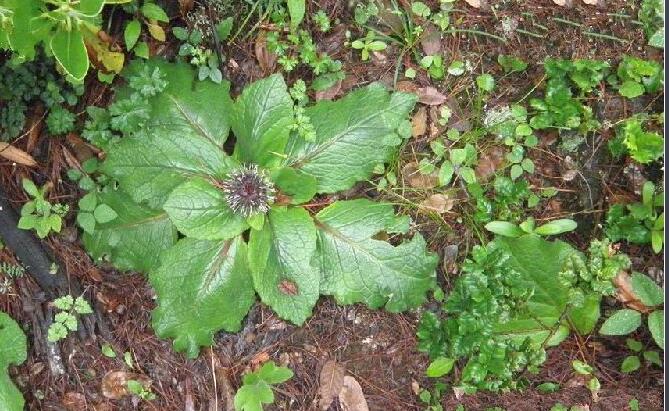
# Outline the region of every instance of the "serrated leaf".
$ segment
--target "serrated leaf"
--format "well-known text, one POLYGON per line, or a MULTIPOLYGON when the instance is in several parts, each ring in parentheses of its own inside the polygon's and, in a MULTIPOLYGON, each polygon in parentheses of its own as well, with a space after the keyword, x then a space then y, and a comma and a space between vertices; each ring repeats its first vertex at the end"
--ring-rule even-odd
POLYGON ((436 256, 428 251, 422 237, 417 233, 411 241, 404 242, 395 247, 386 242, 373 239, 374 235, 382 231, 388 231, 398 223, 392 205, 374 203, 367 200, 338 201, 320 211, 315 218, 318 231, 318 248, 316 260, 321 272, 321 293, 334 296, 340 304, 350 304, 361 302, 373 308, 385 307, 388 311, 398 312, 419 306, 425 299, 425 294, 433 286, 435 279, 436 256))
POLYGON ((406 119, 416 100, 415 96, 404 93, 388 93, 381 84, 373 84, 352 92, 338 101, 320 101, 315 105, 307 108, 306 113, 315 129, 316 137, 314 141, 307 141, 303 138, 295 135, 290 137, 286 150, 287 157, 286 164, 316 178, 318 182, 318 193, 331 193, 348 189, 357 182, 370 177, 376 165, 387 161, 393 149, 401 140, 396 131, 401 122, 406 119))
MULTIPOLYGON (((171 64, 161 61, 154 60, 142 63, 152 68, 157 66, 165 74, 168 85, 165 91, 148 100, 151 105, 150 122, 145 128, 146 132, 124 138, 111 149, 102 168, 103 172, 117 180, 122 188, 137 202, 145 202, 154 209, 160 208, 174 188, 194 176, 223 178, 234 163, 224 152, 222 146, 228 135, 228 114, 231 110, 231 101, 229 95, 229 82, 224 81, 220 84, 194 81, 192 68, 184 64, 171 64)), ((132 73, 143 66, 136 63, 127 69, 132 73)))
POLYGON ((649 307, 653 307, 662 304, 664 301, 664 294, 662 288, 655 283, 650 277, 638 272, 633 272, 630 279, 632 290, 635 296, 645 305, 649 307))
POLYGON ((658 346, 664 350, 664 310, 657 310, 649 314, 648 319, 648 327, 654 340, 658 346))
POLYGON ((602 325, 599 332, 604 335, 626 335, 637 329, 641 323, 641 314, 637 311, 629 309, 622 309, 617 311, 606 320, 602 325))
POLYGON ((7 370, 9 366, 14 365, 18 366, 26 360, 27 354, 27 339, 20 327, 8 314, 0 311, 0 409, 10 411, 23 411, 24 407, 24 400, 22 395, 12 381, 7 370))
POLYGON ((244 218, 234 213, 227 204, 222 190, 213 186, 211 182, 200 178, 194 178, 175 188, 168 198, 163 207, 178 230, 188 237, 206 240, 219 240, 232 238, 242 233, 248 226, 244 218))
POLYGON ((319 297, 319 286, 320 280, 318 270, 311 266, 311 260, 316 248, 316 230, 308 212, 301 208, 273 208, 267 215, 263 229, 251 232, 249 242, 249 261, 255 288, 262 301, 273 308, 280 317, 300 325, 311 315, 312 309, 319 297))
POLYGON ((99 194, 100 202, 109 206, 119 216, 108 223, 97 225, 92 233, 86 232, 83 236, 83 243, 89 254, 95 259, 106 257, 120 270, 131 270, 143 272, 147 272, 158 263, 159 256, 162 251, 172 246, 176 241, 177 232, 165 211, 156 211, 134 203, 131 198, 119 190, 99 194))
POLYGON ((260 380, 252 384, 245 384, 235 393, 234 402, 235 410, 240 411, 263 411, 263 404, 270 404, 274 402, 274 396, 273 392, 268 384, 261 380, 260 380))
POLYGON ((247 262, 246 246, 240 236, 230 240, 216 242, 186 238, 161 254, 161 266, 151 272, 148 278, 156 291, 159 306, 152 312, 152 325, 158 336, 173 339, 173 346, 176 351, 184 351, 189 358, 195 358, 199 352, 200 346, 209 346, 213 344, 213 334, 221 330, 235 332, 240 329, 242 321, 255 299, 247 262))
POLYGON ((169 22, 169 18, 163 9, 155 3, 145 2, 141 8, 141 12, 146 18, 155 20, 167 23, 169 22))
POLYGON ((277 165, 281 160, 293 121, 293 102, 289 94, 284 79, 279 75, 273 75, 267 78, 255 82, 245 88, 239 98, 235 101, 233 114, 231 119, 232 129, 237 139, 235 154, 238 159, 243 162, 253 162, 261 166, 277 165))

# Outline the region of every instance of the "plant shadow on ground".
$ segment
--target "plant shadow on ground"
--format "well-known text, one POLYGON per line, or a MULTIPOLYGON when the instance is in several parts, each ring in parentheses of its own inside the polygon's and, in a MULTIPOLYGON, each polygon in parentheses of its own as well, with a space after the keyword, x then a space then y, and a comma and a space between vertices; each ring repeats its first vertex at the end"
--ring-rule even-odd
MULTIPOLYGON (((51 375, 45 355, 32 355, 14 374, 31 410, 91 409, 101 411, 139 408, 149 410, 222 409, 240 383, 243 371, 270 358, 293 369, 295 377, 278 388, 276 404, 267 409, 288 410, 316 410, 320 369, 328 358, 338 361, 360 382, 371 410, 421 410, 414 386, 430 386, 424 372, 429 359, 416 351, 415 328, 420 314, 391 314, 358 306, 339 307, 330 299, 321 299, 311 319, 301 328, 288 325, 260 304, 247 317, 243 331, 236 335, 218 335, 215 347, 205 350, 197 360, 188 360, 171 350, 170 342, 157 339, 150 328, 150 312, 154 307, 154 294, 142 276, 124 276, 110 269, 94 267, 77 240, 72 224, 62 235, 46 242, 71 276, 80 279, 90 300, 97 300, 107 311, 116 359, 100 354, 99 342, 67 339, 62 348, 67 373, 63 376, 51 375), (109 402, 100 392, 101 379, 107 372, 124 369, 123 352, 131 352, 134 369, 152 378, 156 401, 133 404, 130 398, 109 402)), ((479 72, 492 73, 498 82, 494 98, 486 103, 491 106, 517 101, 541 80, 542 73, 537 63, 521 74, 503 76, 495 58, 500 54, 516 55, 533 64, 547 57, 616 59, 624 53, 660 60, 660 54, 646 48, 642 32, 625 19, 612 18, 603 11, 580 3, 571 9, 559 8, 549 1, 540 1, 527 5, 503 1, 493 14, 464 6, 457 15, 461 26, 498 34, 504 18, 532 32, 534 20, 547 28, 543 38, 512 33, 507 45, 491 38, 463 34, 445 37, 439 46, 448 59, 470 60, 479 72), (580 29, 556 22, 552 16, 586 23, 591 29, 629 40, 626 44, 583 35, 580 29)), ((641 400, 641 410, 662 409, 662 370, 646 368, 636 374, 621 374, 617 366, 627 354, 621 339, 572 336, 558 348, 549 350, 547 360, 538 375, 528 376, 534 385, 548 380, 562 383, 557 393, 543 394, 534 389, 503 394, 481 393, 456 399, 450 391, 442 402, 447 411, 462 403, 468 411, 497 406, 510 410, 548 410, 554 403, 589 404, 592 410, 624 410, 632 397, 641 400), (571 360, 581 357, 598 366, 603 387, 595 404, 587 388, 572 378, 571 360)), ((585 142, 585 149, 572 160, 579 165, 584 178, 564 181, 565 156, 552 152, 545 140, 531 155, 542 179, 553 181, 562 194, 533 215, 538 219, 574 213, 583 230, 567 236, 568 240, 584 249, 593 235, 601 235, 604 198, 633 196, 633 175, 624 172, 623 164, 613 164, 601 152, 601 135, 585 142)), ((411 215, 432 250, 443 257, 448 246, 459 246, 439 269, 439 280, 448 290, 454 279, 453 263, 459 264, 481 235, 464 217, 469 210, 459 205, 465 199, 458 199, 447 213, 426 213, 416 206, 432 192, 428 189, 414 190, 401 180, 393 195, 378 193, 372 184, 361 184, 354 189, 357 194, 386 198, 411 215)), ((359 85, 378 80, 392 86, 400 50, 391 45, 382 57, 361 63, 359 55, 342 46, 344 31, 352 25, 352 13, 342 1, 320 0, 319 8, 342 19, 329 35, 315 36, 315 42, 342 61, 347 77, 341 84, 339 96, 359 85)), ((33 176, 38 184, 54 181, 56 195, 64 202, 76 204, 76 187, 59 179, 67 167, 68 141, 42 139, 35 152, 44 165, 33 176)), ((233 43, 225 73, 237 90, 268 73, 256 61, 253 38, 233 43)), ((436 86, 458 109, 454 121, 475 122, 469 75, 434 82, 422 73, 411 83, 416 87, 436 86)), ((41 300, 39 289, 27 276, 16 280, 19 292, 0 295, 0 308, 29 325, 33 300, 41 300)), ((602 96, 600 117, 614 122, 632 113, 662 106, 659 100, 642 100, 634 106, 612 94, 602 96)), ((393 167, 399 171, 430 151, 428 132, 407 144, 393 167)), ((0 182, 17 206, 26 200, 12 165, 0 159, 0 182)), ((623 246, 624 251, 631 255, 634 269, 644 272, 662 266, 662 257, 651 254, 647 247, 623 246)), ((108 87, 96 83, 88 85, 83 106, 108 98, 108 87)), ((627 2, 607 1, 608 10, 627 10, 627 2)), ((289 82, 311 74, 299 69, 288 76, 289 82)), ((0 261, 15 262, 7 250, 0 250, 0 261)), ((637 338, 649 342, 649 336, 638 332, 637 338)), ((335 400, 330 410, 341 409, 335 400)), ((417 66, 404 56, 405 64, 417 66)))

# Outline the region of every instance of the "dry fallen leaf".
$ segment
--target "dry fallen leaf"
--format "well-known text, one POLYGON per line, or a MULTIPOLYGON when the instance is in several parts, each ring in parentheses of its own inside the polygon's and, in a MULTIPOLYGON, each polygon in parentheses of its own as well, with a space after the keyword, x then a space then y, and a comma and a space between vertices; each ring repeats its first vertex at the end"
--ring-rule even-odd
POLYGON ((429 175, 425 175, 421 174, 418 170, 418 164, 414 162, 410 162, 405 165, 402 169, 402 175, 405 181, 412 187, 417 188, 428 189, 436 187, 438 183, 438 177, 436 173, 433 173, 429 175))
POLYGON ((123 371, 110 371, 102 378, 101 389, 102 393, 106 398, 113 399, 120 399, 130 394, 127 388, 127 381, 134 380, 140 382, 147 390, 151 385, 151 380, 145 376, 140 374, 123 371))
POLYGON ((485 10, 489 8, 489 6, 487 2, 487 0, 465 0, 466 3, 475 8, 479 9, 483 9, 485 10))
POLYGON ((31 167, 35 167, 37 164, 35 160, 30 155, 23 151, 4 142, 0 142, 0 157, 2 157, 13 162, 31 167))
POLYGON ((339 401, 341 406, 344 411, 369 411, 369 409, 361 387, 355 378, 346 375, 343 380, 343 386, 339 394, 339 401))
POLYGON ((620 301, 625 305, 630 308, 644 313, 648 313, 652 310, 641 302, 633 291, 629 274, 624 271, 620 271, 613 281, 614 284, 618 289, 616 297, 620 301))
POLYGON ((339 394, 342 389, 344 382, 345 371, 344 367, 339 364, 336 361, 330 360, 323 365, 319 379, 319 406, 321 410, 327 410, 330 406, 335 397, 339 394))
POLYGON ((432 25, 427 25, 424 32, 420 38, 421 45, 425 55, 434 55, 438 54, 441 50, 441 36, 439 31, 432 25))
POLYGON ((596 5, 602 6, 604 5, 604 1, 602 0, 583 0, 583 3, 587 5, 596 5))
POLYGON ((419 102, 430 106, 443 104, 447 99, 447 97, 436 89, 437 88, 427 86, 429 87, 417 88, 416 93, 418 96, 418 100, 419 102))
POLYGON ((475 170, 477 181, 485 182, 501 167, 504 162, 505 151, 502 147, 494 146, 486 150, 481 155, 475 170))
POLYGON ((271 73, 274 69, 276 62, 277 58, 276 54, 269 51, 267 47, 266 32, 264 31, 260 31, 256 39, 255 44, 255 52, 256 58, 262 71, 266 74, 271 73))
POLYGON ((572 0, 552 0, 556 5, 564 7, 571 7, 573 4, 572 0))
POLYGON ((429 197, 420 203, 420 207, 425 210, 435 212, 441 214, 451 210, 454 205, 454 199, 448 198, 448 196, 443 194, 434 194, 429 197))
POLYGON ((341 92, 342 86, 342 80, 336 82, 333 86, 325 90, 315 92, 315 101, 326 100, 331 100, 337 96, 341 92))
POLYGON ((424 135, 427 130, 427 111, 425 107, 420 107, 412 117, 412 136, 415 138, 424 135))
POLYGON ((395 88, 397 91, 409 93, 416 93, 418 92, 418 88, 416 84, 410 81, 406 80, 401 80, 396 83, 395 88))
POLYGON ((62 405, 69 411, 78 411, 82 410, 86 408, 86 400, 84 395, 80 393, 72 392, 67 392, 63 397, 62 401, 62 405))

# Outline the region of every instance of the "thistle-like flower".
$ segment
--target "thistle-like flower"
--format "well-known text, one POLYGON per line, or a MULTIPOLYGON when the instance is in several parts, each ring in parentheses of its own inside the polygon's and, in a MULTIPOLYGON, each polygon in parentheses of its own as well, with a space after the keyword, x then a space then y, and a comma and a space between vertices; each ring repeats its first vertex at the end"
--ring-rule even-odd
POLYGON ((261 170, 254 164, 250 164, 242 167, 230 173, 225 181, 221 185, 222 189, 226 196, 226 201, 233 212, 244 217, 248 217, 257 214, 267 212, 275 197, 275 191, 274 186, 265 172, 261 170))

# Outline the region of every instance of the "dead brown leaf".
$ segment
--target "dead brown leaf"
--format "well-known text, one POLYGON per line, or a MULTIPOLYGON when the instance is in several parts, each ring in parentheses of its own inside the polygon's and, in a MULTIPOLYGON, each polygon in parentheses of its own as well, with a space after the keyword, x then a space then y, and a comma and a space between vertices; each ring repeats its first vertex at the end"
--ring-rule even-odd
POLYGON ((33 157, 28 154, 22 150, 15 147, 5 142, 0 142, 0 156, 10 161, 30 167, 35 167, 37 164, 33 157))
POLYGON ((262 71, 266 75, 270 73, 274 70, 277 58, 276 54, 269 51, 267 47, 266 31, 261 30, 256 38, 255 45, 255 52, 256 58, 262 71))
POLYGON ((437 55, 441 50, 441 36, 439 31, 432 25, 427 25, 422 35, 420 40, 421 44, 423 50, 426 55, 437 55))
POLYGON ((634 292, 631 283, 629 274, 624 271, 620 271, 613 281, 614 285, 618 288, 616 298, 629 308, 645 313, 651 312, 652 310, 641 302, 634 292))
POLYGON ((342 84, 342 80, 336 82, 333 86, 325 90, 315 92, 315 101, 326 100, 331 100, 337 96, 341 92, 342 84))
POLYGON ((145 376, 140 374, 123 371, 110 371, 102 378, 101 388, 102 394, 107 398, 117 400, 129 395, 129 392, 127 388, 127 381, 134 380, 139 382, 147 389, 149 389, 151 385, 151 380, 145 376))
POLYGON ((418 164, 414 162, 410 162, 405 165, 402 169, 402 175, 405 181, 412 187, 417 188, 428 189, 436 187, 438 183, 438 177, 436 173, 433 173, 429 175, 425 175, 421 174, 418 170, 418 164))
POLYGON ((418 91, 418 86, 414 83, 411 81, 405 80, 401 80, 396 83, 395 88, 398 91, 409 93, 417 93, 418 91))
POLYGON ((427 130, 427 111, 426 107, 420 107, 412 117, 412 135, 414 138, 419 137, 425 134, 427 130))
POLYGON ((465 0, 466 3, 475 8, 480 9, 487 10, 489 7, 487 0, 465 0))
POLYGON ((321 410, 327 410, 330 406, 335 397, 339 394, 342 389, 344 382, 345 371, 344 367, 333 360, 329 360, 323 365, 319 379, 319 405, 321 410))
POLYGON ((435 212, 441 214, 451 210, 455 203, 454 199, 449 198, 447 195, 441 194, 433 194, 424 200, 420 203, 420 207, 425 210, 435 212))
POLYGON ((370 411, 360 385, 354 377, 349 376, 345 376, 343 380, 343 386, 339 394, 339 401, 341 406, 344 411, 370 411))
POLYGON ((180 13, 184 16, 190 11, 193 9, 194 4, 194 0, 178 0, 180 13))
POLYGON ((486 150, 482 153, 477 164, 475 171, 478 180, 484 182, 488 180, 501 167, 504 162, 504 156, 505 154, 504 149, 498 146, 494 146, 486 150))
POLYGON ((564 7, 572 7, 573 3, 573 1, 571 0, 552 0, 554 4, 564 7))
POLYGON ((84 395, 80 393, 72 392, 67 392, 63 397, 62 401, 62 405, 69 411, 78 411, 82 410, 86 408, 86 400, 84 395))
POLYGON ((436 89, 436 88, 428 86, 429 87, 418 88, 416 92, 419 102, 430 106, 443 104, 447 99, 447 97, 436 89))

